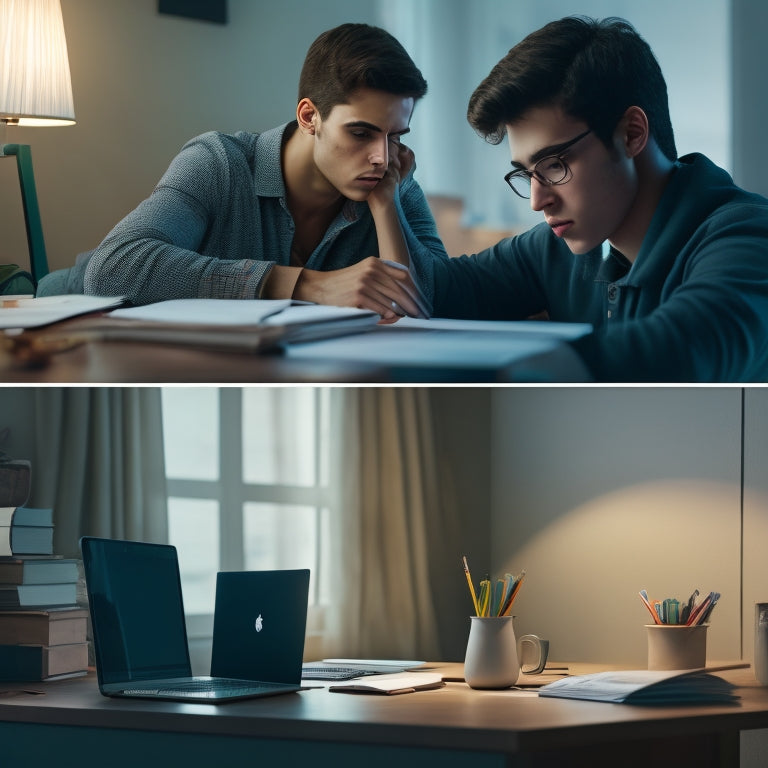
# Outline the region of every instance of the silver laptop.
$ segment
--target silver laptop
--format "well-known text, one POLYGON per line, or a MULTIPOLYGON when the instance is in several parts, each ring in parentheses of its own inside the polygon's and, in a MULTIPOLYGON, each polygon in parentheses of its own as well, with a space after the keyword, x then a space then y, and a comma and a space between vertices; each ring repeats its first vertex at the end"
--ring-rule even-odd
MULTIPOLYGON (((283 581, 284 594, 295 595, 290 603, 299 615, 287 626, 298 636, 284 637, 282 644, 271 645, 269 650, 278 654, 277 668, 298 667, 294 681, 256 680, 245 675, 211 676, 193 676, 191 672, 177 553, 173 546, 83 536, 80 542, 92 621, 95 657, 99 689, 106 696, 134 697, 215 703, 299 691, 307 607, 309 571, 295 571, 283 581), (283 660, 282 653, 296 655, 291 663, 283 660)), ((230 643, 246 648, 249 636, 258 636, 273 624, 262 617, 262 631, 258 633, 256 618, 249 628, 237 620, 217 615, 229 608, 216 606, 214 623, 222 631, 244 632, 240 638, 214 640, 214 647, 225 647, 230 643)), ((272 572, 258 572, 249 575, 269 577, 272 572)))

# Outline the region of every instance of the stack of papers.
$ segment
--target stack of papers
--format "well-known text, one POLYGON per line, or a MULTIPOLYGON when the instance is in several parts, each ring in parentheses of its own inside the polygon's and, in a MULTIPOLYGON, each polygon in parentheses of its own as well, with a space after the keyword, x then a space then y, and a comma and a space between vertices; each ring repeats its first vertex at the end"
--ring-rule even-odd
POLYGON ((143 306, 115 309, 125 303, 124 297, 103 297, 79 295, 65 295, 36 298, 20 298, 0 303, 0 329, 10 332, 42 327, 84 314, 113 310, 94 319, 80 332, 89 340, 119 340, 181 344, 251 352, 273 347, 279 344, 305 342, 363 331, 372 328, 381 317, 375 312, 349 307, 324 306, 291 300, 264 300, 192 299, 170 300, 143 306))
POLYGON ((738 700, 734 685, 710 672, 748 665, 740 664, 722 667, 684 671, 652 671, 646 670, 612 671, 565 678, 549 684, 539 689, 539 696, 561 697, 615 703, 658 705, 701 703, 730 703, 738 700))
POLYGON ((120 321, 103 328, 105 336, 110 339, 126 339, 212 346, 249 351, 280 343, 296 343, 359 332, 375 325, 381 317, 375 312, 349 307, 326 306, 292 300, 179 299, 165 301, 143 306, 115 310, 108 315, 110 319, 120 321))

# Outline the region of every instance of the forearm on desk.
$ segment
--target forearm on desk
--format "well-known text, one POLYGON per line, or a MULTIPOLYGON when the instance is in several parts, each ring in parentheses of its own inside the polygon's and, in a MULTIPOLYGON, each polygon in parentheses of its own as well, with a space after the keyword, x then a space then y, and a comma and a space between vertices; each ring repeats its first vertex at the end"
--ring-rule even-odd
POLYGON ((300 267, 295 267, 274 265, 262 282, 259 298, 272 299, 293 298, 304 269, 300 267))

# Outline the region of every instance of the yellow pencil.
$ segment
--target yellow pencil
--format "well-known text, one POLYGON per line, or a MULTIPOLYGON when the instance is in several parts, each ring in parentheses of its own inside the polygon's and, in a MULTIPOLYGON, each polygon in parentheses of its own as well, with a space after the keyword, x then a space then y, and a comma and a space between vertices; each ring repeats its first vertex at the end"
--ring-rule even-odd
POLYGON ((479 616, 478 604, 476 595, 467 562, 466 556, 463 556, 463 561, 464 569, 471 595, 476 616, 479 616))
POLYGON ((490 599, 490 589, 491 583, 487 578, 480 581, 480 591, 478 603, 479 605, 479 616, 484 617, 488 617, 489 613, 490 599))

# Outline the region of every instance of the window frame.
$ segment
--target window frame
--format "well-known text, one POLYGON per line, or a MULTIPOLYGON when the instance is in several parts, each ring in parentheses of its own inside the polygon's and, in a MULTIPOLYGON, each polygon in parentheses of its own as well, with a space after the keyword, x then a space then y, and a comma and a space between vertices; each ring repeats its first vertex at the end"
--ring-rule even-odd
MULTIPOLYGON (((312 391, 315 447, 314 486, 302 486, 279 483, 247 483, 243 478, 243 434, 247 426, 243 422, 243 407, 244 389, 240 387, 218 387, 218 479, 194 479, 166 477, 166 498, 212 500, 218 504, 219 549, 218 556, 218 570, 244 570, 245 563, 243 507, 247 501, 313 507, 317 532, 314 557, 315 569, 309 598, 310 608, 308 627, 315 628, 322 624, 322 609, 320 595, 323 568, 322 555, 327 526, 323 524, 323 515, 330 515, 331 497, 328 477, 330 400, 327 388, 307 387, 312 391)), ((212 638, 213 606, 210 613, 186 613, 188 637, 200 640, 212 638)))

